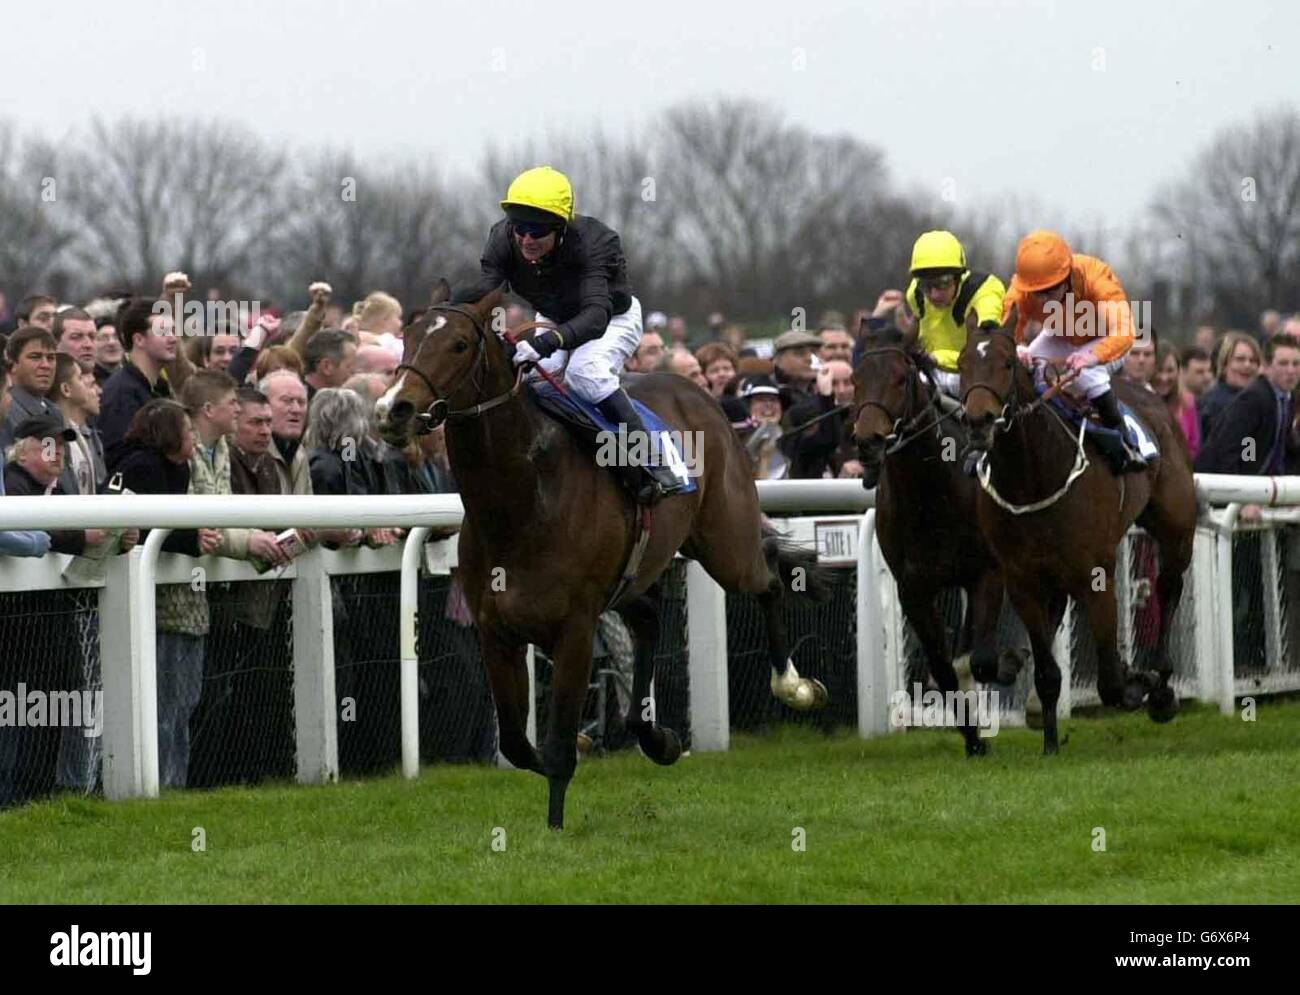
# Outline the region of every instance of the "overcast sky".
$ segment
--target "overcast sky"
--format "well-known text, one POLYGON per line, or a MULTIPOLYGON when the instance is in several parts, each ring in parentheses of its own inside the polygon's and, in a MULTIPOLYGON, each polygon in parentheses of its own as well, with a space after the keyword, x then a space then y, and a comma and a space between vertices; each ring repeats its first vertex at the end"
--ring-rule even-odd
POLYGON ((5 67, 0 116, 57 136, 97 116, 189 114, 227 118, 304 148, 327 142, 370 156, 418 155, 451 173, 470 169, 489 140, 502 143, 600 124, 622 133, 678 101, 727 95, 765 100, 814 132, 847 133, 882 147, 897 186, 940 194, 946 177, 962 203, 992 203, 1011 190, 1051 208, 1046 223, 1095 220, 1121 230, 1143 209, 1160 182, 1178 174, 1214 129, 1300 96, 1300 4, 1255 0, 1143 3, 1136 0, 905 0, 857 3, 798 0, 603 2, 480 0, 429 3, 229 0, 195 2, 19 3, 4 4, 5 67))

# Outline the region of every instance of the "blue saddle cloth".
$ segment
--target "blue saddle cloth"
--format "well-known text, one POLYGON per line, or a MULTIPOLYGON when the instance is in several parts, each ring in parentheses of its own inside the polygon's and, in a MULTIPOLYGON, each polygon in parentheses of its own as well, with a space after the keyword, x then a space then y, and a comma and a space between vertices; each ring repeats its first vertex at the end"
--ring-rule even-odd
MULTIPOLYGON (((604 432, 617 436, 619 426, 605 417, 596 406, 570 393, 559 392, 545 380, 526 382, 526 388, 541 409, 562 423, 573 428, 587 441, 599 443, 604 432)), ((664 422, 654 411, 638 400, 631 398, 632 403, 640 415, 648 432, 661 440, 659 445, 643 445, 632 450, 646 455, 646 462, 657 463, 666 461, 671 467, 674 462, 669 453, 678 456, 676 462, 682 470, 676 474, 684 482, 679 494, 692 493, 696 488, 695 480, 681 461, 681 444, 677 432, 664 422)))
MULTIPOLYGON (((1082 413, 1076 406, 1065 403, 1057 394, 1048 403, 1077 430, 1081 420, 1086 422, 1085 434, 1093 439, 1104 451, 1110 451, 1121 441, 1120 432, 1110 428, 1091 418, 1084 418, 1082 413)), ((1121 415, 1129 430, 1128 442, 1146 459, 1151 460, 1159 455, 1159 450, 1153 435, 1130 407, 1120 400, 1119 407, 1121 415)), ((1047 388, 1039 384, 1036 388, 1040 396, 1047 388)))

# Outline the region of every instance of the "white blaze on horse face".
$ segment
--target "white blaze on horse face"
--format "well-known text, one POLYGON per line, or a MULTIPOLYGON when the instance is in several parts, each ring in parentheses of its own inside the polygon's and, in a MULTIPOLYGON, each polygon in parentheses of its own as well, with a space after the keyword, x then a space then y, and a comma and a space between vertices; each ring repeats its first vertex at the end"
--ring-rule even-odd
POLYGON ((987 358, 987 350, 990 344, 988 341, 984 341, 977 344, 977 352, 981 358, 987 358))
MULTIPOLYGON (((406 373, 402 372, 394 383, 376 403, 376 412, 381 419, 386 418, 396 398, 404 387, 406 373)), ((428 329, 426 335, 439 330, 445 326, 447 320, 445 315, 439 315, 428 329)))

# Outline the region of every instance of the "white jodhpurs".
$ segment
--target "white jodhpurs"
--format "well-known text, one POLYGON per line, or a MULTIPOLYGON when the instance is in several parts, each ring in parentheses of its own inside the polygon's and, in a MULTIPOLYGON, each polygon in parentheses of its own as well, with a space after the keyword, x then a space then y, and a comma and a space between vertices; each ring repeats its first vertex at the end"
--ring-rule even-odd
MULTIPOLYGON (((540 366, 554 376, 564 369, 563 381, 576 395, 593 404, 601 402, 620 387, 619 375, 626 361, 638 348, 642 335, 642 313, 639 300, 633 296, 628 310, 622 314, 613 316, 602 335, 579 346, 572 351, 558 350, 541 362, 540 366)), ((550 320, 540 313, 535 318, 539 321, 550 320)))
MULTIPOLYGON (((1073 345, 1060 336, 1040 333, 1028 347, 1030 356, 1037 360, 1042 360, 1061 365, 1067 357, 1084 349, 1091 349, 1092 345, 1080 346, 1073 345)), ((1101 364, 1081 369, 1078 377, 1064 389, 1069 393, 1084 396, 1091 400, 1104 394, 1111 389, 1110 374, 1106 365, 1101 364)), ((1044 369, 1039 365, 1035 370, 1036 381, 1040 384, 1045 383, 1044 369)))
POLYGON ((935 370, 930 376, 940 391, 950 397, 960 400, 961 395, 960 388, 960 373, 941 370, 935 370))

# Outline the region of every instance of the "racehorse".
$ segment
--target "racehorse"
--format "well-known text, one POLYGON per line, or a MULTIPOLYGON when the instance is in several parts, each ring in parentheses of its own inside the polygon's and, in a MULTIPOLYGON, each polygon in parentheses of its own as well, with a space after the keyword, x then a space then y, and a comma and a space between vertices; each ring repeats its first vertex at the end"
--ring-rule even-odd
POLYGON ((675 731, 656 722, 650 692, 659 622, 659 578, 678 551, 700 563, 725 590, 756 594, 766 621, 773 694, 793 708, 823 707, 829 697, 820 682, 799 676, 790 659, 783 607, 785 586, 816 596, 825 595, 825 575, 814 554, 785 543, 762 518, 748 458, 718 404, 691 381, 671 374, 647 374, 628 385, 629 395, 647 405, 676 433, 695 433, 694 490, 672 495, 643 512, 577 438, 538 408, 513 368, 511 351, 490 326, 504 299, 501 287, 473 304, 451 305, 446 281, 438 281, 429 308, 404 330, 404 355, 393 387, 376 404, 382 435, 397 445, 445 420, 448 457, 465 506, 459 541, 460 576, 476 625, 497 711, 501 753, 516 767, 543 774, 549 781, 548 825, 562 829, 566 791, 575 770, 577 734, 590 679, 594 628, 602 611, 616 609, 626 621, 635 641, 633 697, 627 723, 647 757, 663 766, 675 763, 683 750, 675 731), (529 687, 525 658, 528 643, 541 647, 554 662, 549 721, 540 757, 525 733, 529 687), (648 532, 633 576, 623 585, 640 536, 648 532))
MULTIPOLYGON (((975 520, 976 485, 961 469, 961 457, 967 445, 963 427, 941 407, 933 360, 921 349, 904 347, 902 333, 891 329, 866 337, 867 347, 854 373, 854 436, 862 458, 864 487, 876 487, 877 533, 881 549, 896 581, 902 610, 918 636, 931 675, 942 692, 956 692, 958 681, 938 598, 943 590, 962 587, 967 595, 967 622, 973 633, 970 664, 972 676, 984 683, 998 680, 996 629, 1005 591, 997 563, 975 520)), ((972 721, 960 727, 968 757, 988 752, 972 721)))
POLYGON ((1183 575, 1192 555, 1198 509, 1188 448, 1165 406, 1155 394, 1116 378, 1111 387, 1144 423, 1157 442, 1161 454, 1144 472, 1117 477, 1098 455, 1098 450, 1036 393, 1032 373, 1018 360, 1015 340, 1006 328, 970 332, 959 360, 963 404, 973 444, 987 453, 979 472, 978 524, 1002 565, 1008 593, 1030 636, 1035 666, 1035 685, 1043 707, 1044 754, 1058 752, 1056 710, 1062 676, 1050 648, 1069 596, 1082 608, 1097 646, 1099 694, 1103 704, 1137 709, 1147 695, 1148 712, 1154 721, 1171 721, 1179 706, 1169 680, 1173 670, 1168 651, 1169 631, 1182 593, 1183 575), (1162 614, 1153 672, 1135 672, 1118 656, 1114 580, 1117 547, 1135 521, 1157 542, 1160 565, 1156 587, 1162 614))

